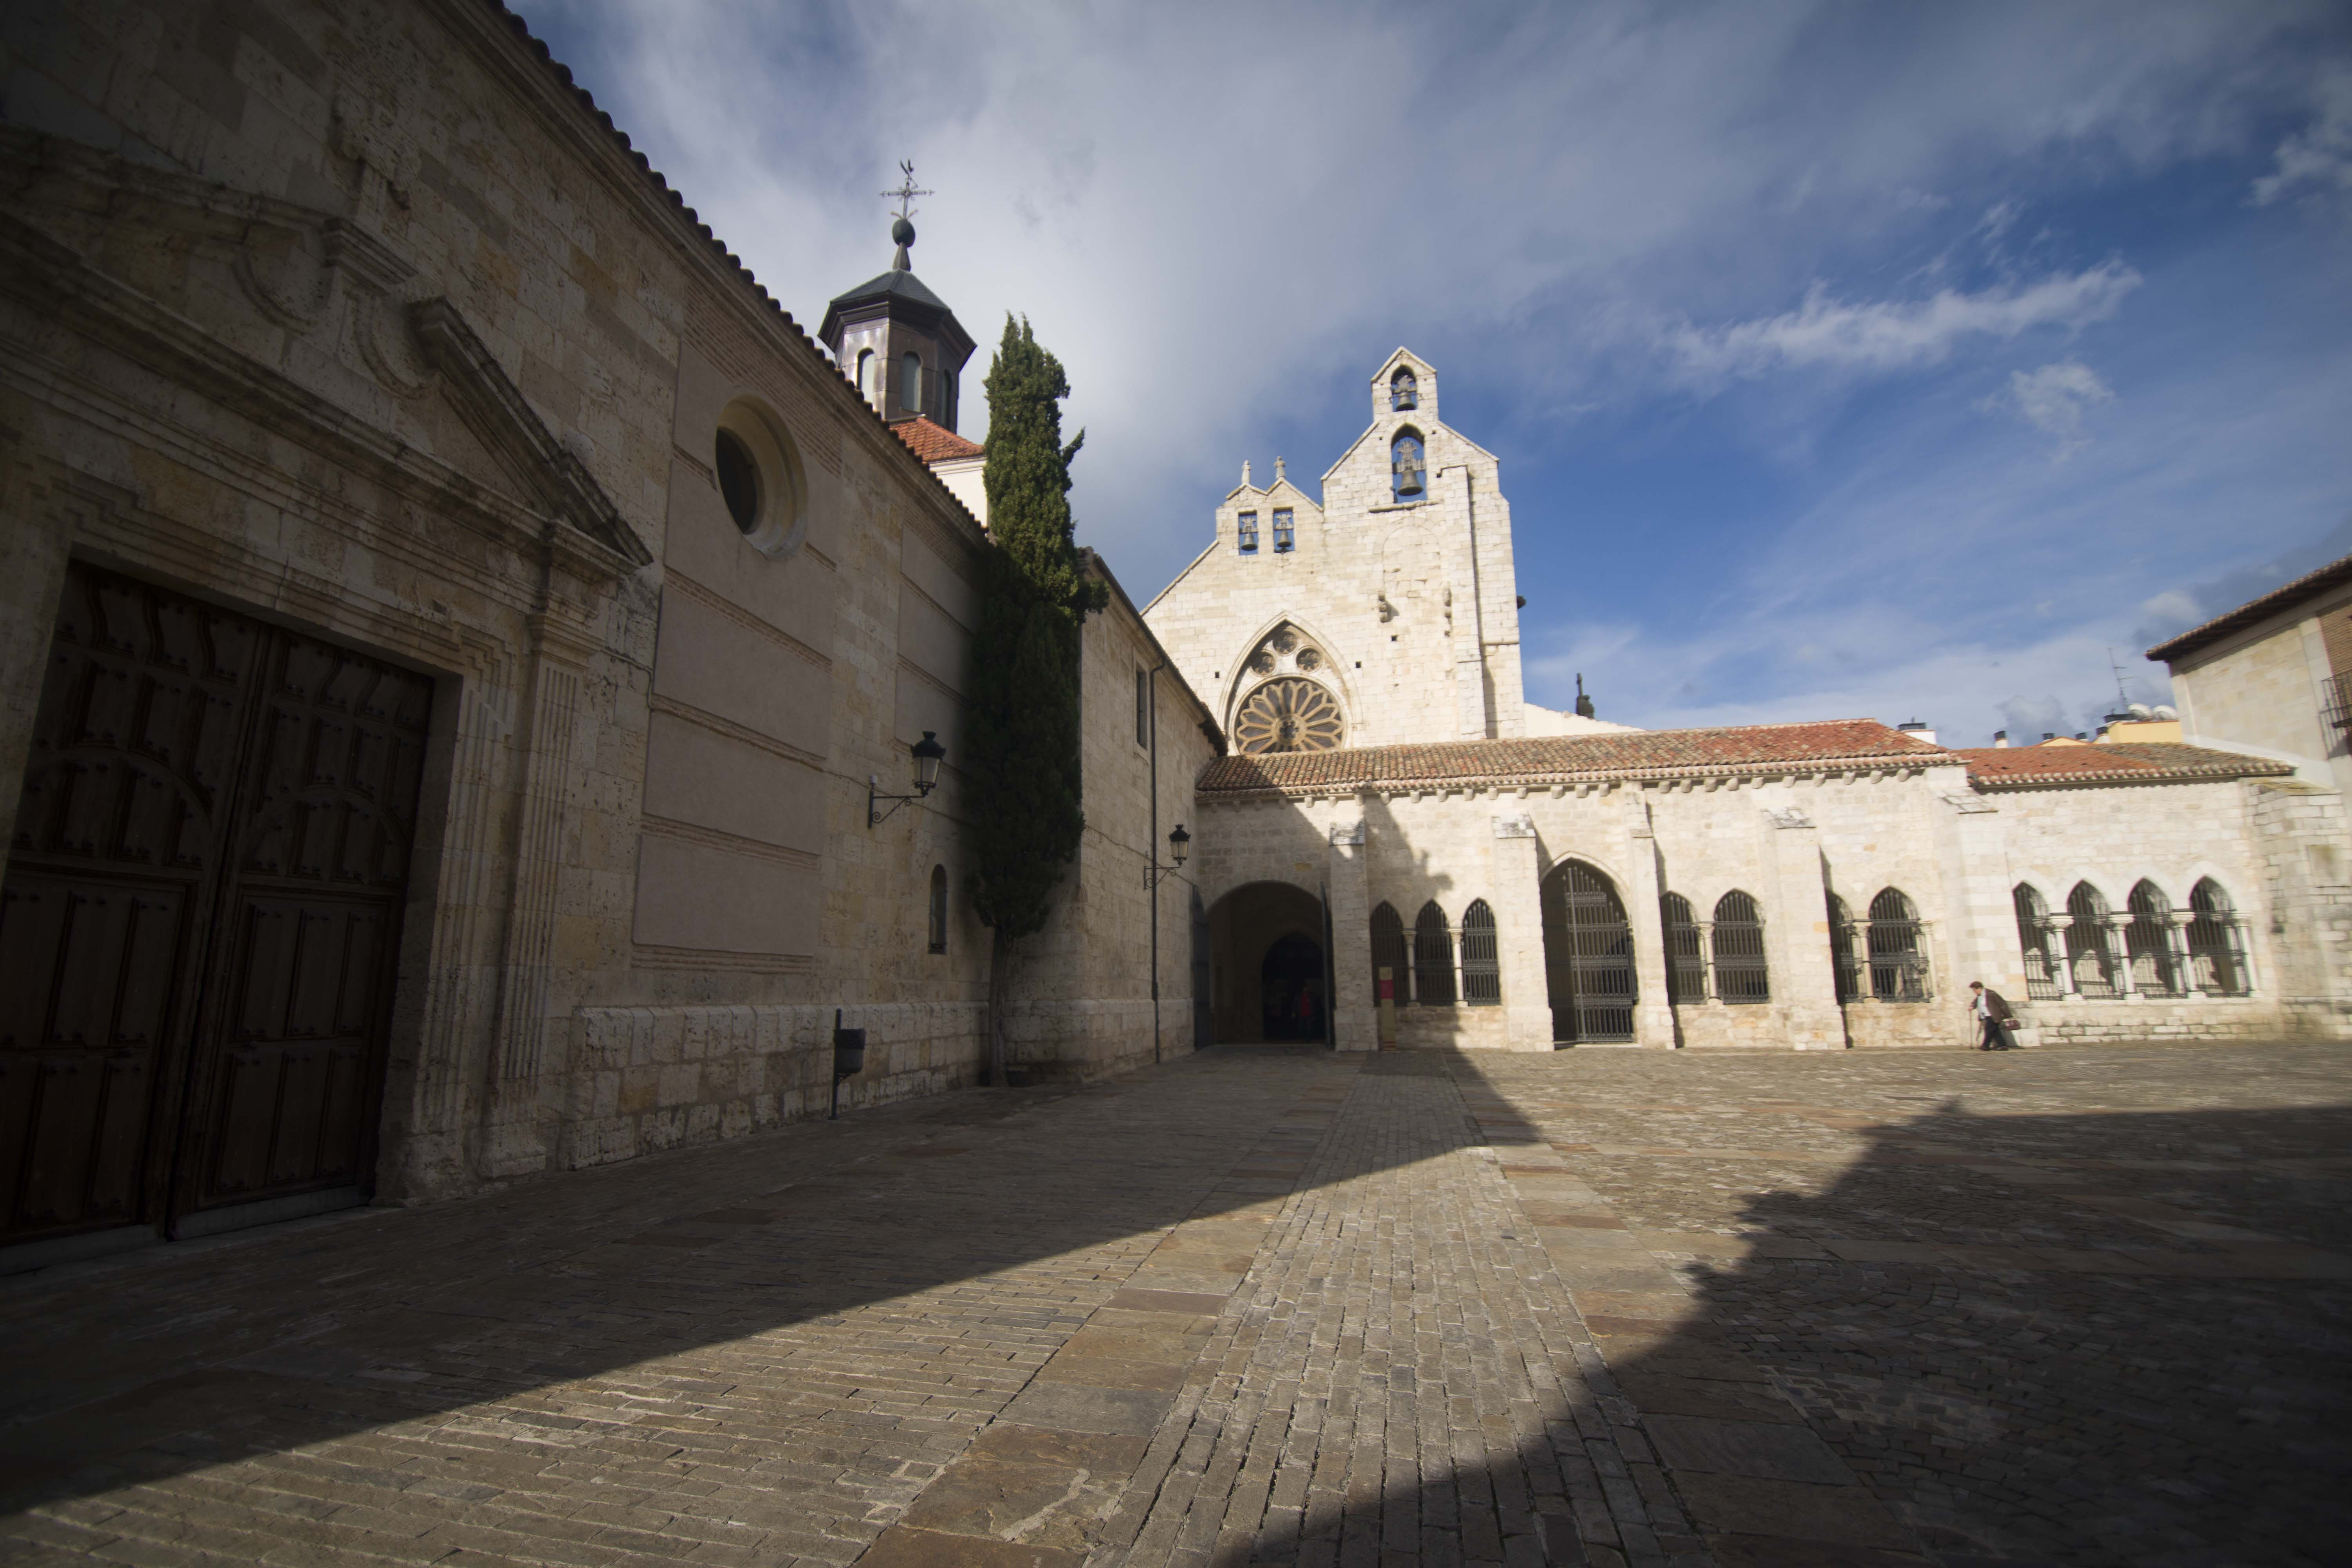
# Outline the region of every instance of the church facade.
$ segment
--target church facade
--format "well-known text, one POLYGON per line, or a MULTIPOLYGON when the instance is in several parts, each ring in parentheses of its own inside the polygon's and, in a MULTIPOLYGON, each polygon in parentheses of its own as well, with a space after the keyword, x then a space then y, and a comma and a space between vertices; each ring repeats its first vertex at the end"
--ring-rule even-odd
MULTIPOLYGON (((58 0, 13 18, 0 140, 0 1269, 364 1203, 427 1201, 825 1114, 836 1024, 866 1033, 845 1104, 874 1104, 977 1081, 989 965, 965 889, 962 700, 987 539, 982 448, 957 431, 972 338, 914 273, 903 213, 887 269, 833 300, 814 342, 508 11, 485 0, 58 0)), ((1525 701, 1510 514, 1495 458, 1438 419, 1436 371, 1401 351, 1373 376, 1367 431, 1310 494, 1284 475, 1228 494, 1202 556, 1143 610, 1117 584, 1082 639, 1086 834, 1058 910, 1017 970, 1013 1059, 1034 1076, 1087 1079, 1217 1040, 1542 1049, 1568 1044, 1801 1048, 1958 1043, 1960 986, 1980 975, 2027 1005, 2042 1040, 2346 1032, 2345 977, 2300 933, 2345 891, 2308 868, 2344 832, 2339 793, 2275 759, 2180 745, 1957 753, 1868 721, 1653 734, 1525 701)))
POLYGON ((2130 743, 1954 750, 1870 720, 1645 733, 1524 701, 1509 511, 1494 457, 1440 420, 1434 368, 1401 348, 1370 377, 1370 424, 1308 494, 1280 470, 1267 489, 1244 480, 1217 508, 1211 543, 1144 615, 1225 727, 1232 749, 1201 775, 1196 812, 1213 960, 1207 1007, 1218 1039, 1328 1038, 1339 1046, 1550 1049, 1565 1045, 1819 1049, 1967 1044, 1966 986, 1978 979, 2016 1002, 2028 1042, 2352 1035, 2352 1000, 2306 889, 2308 864, 2331 864, 2345 833, 2340 795, 2279 759, 2200 745, 2130 743))

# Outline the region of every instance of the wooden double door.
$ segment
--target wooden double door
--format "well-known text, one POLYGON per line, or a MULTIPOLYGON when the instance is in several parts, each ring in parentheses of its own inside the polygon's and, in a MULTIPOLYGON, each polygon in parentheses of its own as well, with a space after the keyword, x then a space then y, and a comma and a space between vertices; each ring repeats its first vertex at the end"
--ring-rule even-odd
POLYGON ((372 1186, 391 993, 431 696, 430 679, 357 652, 78 563, 65 584, 0 900, 0 1246, 120 1226, 221 1228, 237 1205, 271 1204, 250 1215, 364 1199, 372 1186))

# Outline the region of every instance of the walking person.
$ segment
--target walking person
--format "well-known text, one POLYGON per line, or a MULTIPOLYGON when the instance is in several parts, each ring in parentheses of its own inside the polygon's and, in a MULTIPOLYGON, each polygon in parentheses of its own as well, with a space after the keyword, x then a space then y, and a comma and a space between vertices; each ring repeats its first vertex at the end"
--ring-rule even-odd
POLYGON ((1984 986, 1980 981, 1970 982, 1970 1010, 1979 1022, 1980 1032, 1979 1049, 1998 1050, 2016 1048, 2012 1031, 2017 1022, 2012 1010, 2001 994, 1984 986))

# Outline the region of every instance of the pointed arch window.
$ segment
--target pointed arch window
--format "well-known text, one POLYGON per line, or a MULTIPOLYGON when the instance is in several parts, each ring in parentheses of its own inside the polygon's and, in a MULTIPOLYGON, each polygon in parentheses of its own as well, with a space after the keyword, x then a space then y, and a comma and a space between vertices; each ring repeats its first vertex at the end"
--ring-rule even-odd
POLYGON ((1679 893, 1669 892, 1661 896, 1661 911, 1667 962, 1667 990, 1669 1002, 1677 1005, 1696 1004, 1706 1001, 1705 960, 1698 927, 1689 900, 1679 893))
POLYGON ((1391 406, 1392 411, 1400 412, 1415 410, 1418 406, 1417 377, 1410 367, 1402 367, 1392 375, 1391 383, 1391 406))
POLYGON ((1404 933, 1400 916, 1391 903, 1383 901, 1375 908, 1370 920, 1374 985, 1373 1000, 1376 1006, 1381 999, 1379 970, 1389 969, 1392 1000, 1400 1005, 1410 1002, 1412 987, 1404 933))
POLYGON ((2069 894, 2067 907, 2071 923, 2066 932, 2066 957, 2074 983, 2074 990, 2085 998, 2111 998, 2118 994, 2105 938, 2108 910, 2103 895, 2087 882, 2077 883, 2069 894))
POLYGON ((2126 927, 2126 952, 2135 992, 2148 995, 2179 994, 2178 972, 2172 950, 2171 910, 2168 898, 2152 883, 2143 879, 2133 888, 2127 899, 2129 920, 2126 927))
POLYGON ((1462 927, 1461 968, 1463 1000, 1467 1006, 1497 1005, 1500 1000, 1498 938, 1496 921, 1489 905, 1483 900, 1474 900, 1465 912, 1462 927))
POLYGON ((1923 931, 1915 906, 1905 893, 1891 887, 1881 890, 1871 902, 1867 941, 1872 994, 1881 1003, 1923 1003, 1929 999, 1928 970, 1922 941, 1923 931))
POLYGON ((929 952, 936 955, 947 952, 949 899, 948 879, 944 866, 935 864, 930 873, 929 890, 929 952))
POLYGON ((1433 900, 1424 904, 1415 921, 1414 966, 1416 1001, 1425 1005, 1452 1005, 1455 999, 1453 940, 1444 910, 1433 900))
POLYGON ((1765 1004, 1770 1000, 1761 912, 1753 897, 1739 889, 1724 894, 1714 909, 1712 942, 1716 994, 1727 1005, 1765 1004))
POLYGON ((1393 496, 1399 502, 1422 499, 1425 493, 1425 461, 1423 443, 1418 434, 1408 429, 1398 434, 1391 442, 1391 464, 1393 496))
POLYGON ((2242 926, 2226 892, 2210 879, 2201 879, 2192 889, 2190 899, 2193 918, 2187 930, 2189 961, 2197 989, 2211 995, 2246 996, 2251 989, 2242 941, 2242 926))
POLYGON ((1858 1002, 1862 994, 1862 969, 1854 941, 1855 924, 1849 908, 1842 898, 1833 892, 1826 894, 1830 926, 1830 936, 1836 1000, 1842 1005, 1858 1002))
POLYGON ((2038 1000, 2057 1000, 2063 995, 2058 970, 2063 959, 2053 951, 2053 933, 2044 900, 2039 891, 2029 884, 2020 883, 2012 890, 2013 908, 2026 974, 2028 997, 2038 1000))

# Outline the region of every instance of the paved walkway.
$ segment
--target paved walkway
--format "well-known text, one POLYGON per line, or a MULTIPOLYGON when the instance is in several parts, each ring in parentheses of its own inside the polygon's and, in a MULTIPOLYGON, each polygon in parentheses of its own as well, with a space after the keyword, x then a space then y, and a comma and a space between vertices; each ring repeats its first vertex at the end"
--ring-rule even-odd
POLYGON ((36 1562, 1024 1564, 1529 1563, 1620 1564, 2332 1563, 2345 1561, 2352 1380, 2352 1052, 2285 1047, 1739 1057, 1590 1051, 1530 1058, 1221 1050, 1085 1091, 977 1091, 546 1182, 466 1204, 341 1217, 0 1281, 0 1560, 36 1562))

